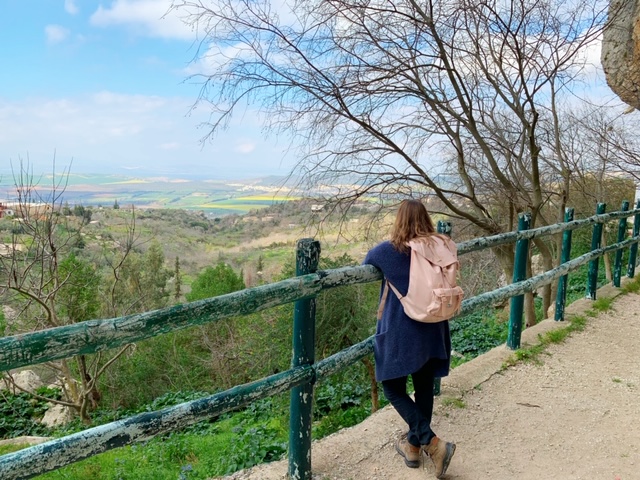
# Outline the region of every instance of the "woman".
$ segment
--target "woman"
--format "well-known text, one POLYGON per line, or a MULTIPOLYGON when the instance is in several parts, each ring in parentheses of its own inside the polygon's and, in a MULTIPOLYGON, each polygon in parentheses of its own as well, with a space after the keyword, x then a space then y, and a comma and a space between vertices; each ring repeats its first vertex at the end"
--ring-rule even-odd
MULTIPOLYGON (((421 323, 408 317, 396 295, 389 294, 378 321, 375 345, 376 379, 382 383, 385 396, 409 426, 409 431, 396 442, 396 450, 403 457, 407 467, 418 468, 421 448, 429 455, 435 466, 437 478, 441 478, 445 473, 456 448, 455 444, 440 440, 431 428, 434 378, 448 375, 451 350, 451 345, 448 321, 433 323, 421 323), (407 377, 411 375, 415 392, 413 400, 407 393, 407 377)), ((430 216, 422 203, 416 200, 405 200, 400 205, 390 239, 369 250, 364 262, 380 269, 385 279, 399 290, 402 295, 406 295, 408 289, 411 252, 407 242, 416 239, 426 239, 437 234, 430 216)))

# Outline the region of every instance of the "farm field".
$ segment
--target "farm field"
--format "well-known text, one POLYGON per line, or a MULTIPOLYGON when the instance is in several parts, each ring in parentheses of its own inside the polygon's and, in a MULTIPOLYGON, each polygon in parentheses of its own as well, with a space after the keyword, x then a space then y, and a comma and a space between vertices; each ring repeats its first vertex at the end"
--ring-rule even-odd
MULTIPOLYGON (((91 175, 69 174, 64 184, 60 185, 60 175, 55 180, 52 175, 44 175, 37 180, 37 189, 42 198, 46 199, 53 190, 52 185, 58 182, 56 190, 62 193, 63 201, 71 205, 80 204, 86 206, 101 207, 111 207, 116 203, 121 206, 129 206, 133 205, 137 208, 166 208, 202 211, 213 216, 232 214, 243 214, 289 200, 300 198, 290 186, 283 186, 284 180, 279 177, 272 177, 238 181, 180 179, 163 177, 151 178, 130 177, 115 175, 91 175)), ((3 183, 0 187, 0 201, 12 202, 14 193, 13 185, 3 183)))

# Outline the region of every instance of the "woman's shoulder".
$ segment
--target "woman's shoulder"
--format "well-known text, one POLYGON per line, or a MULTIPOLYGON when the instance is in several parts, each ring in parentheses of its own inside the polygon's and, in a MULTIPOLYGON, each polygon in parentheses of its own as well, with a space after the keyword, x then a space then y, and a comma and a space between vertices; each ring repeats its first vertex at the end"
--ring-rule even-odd
POLYGON ((395 251, 395 249, 392 243, 388 240, 387 240, 378 244, 372 248, 369 252, 370 253, 387 253, 391 251, 395 251))
POLYGON ((380 243, 375 246, 369 250, 366 256, 364 263, 371 263, 379 259, 386 257, 396 251, 390 241, 387 240, 380 243))

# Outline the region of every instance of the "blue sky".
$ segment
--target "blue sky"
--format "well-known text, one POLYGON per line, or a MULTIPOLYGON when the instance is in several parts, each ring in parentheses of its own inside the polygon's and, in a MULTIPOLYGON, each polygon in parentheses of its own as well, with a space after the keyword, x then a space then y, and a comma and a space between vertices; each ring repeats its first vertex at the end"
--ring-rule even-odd
POLYGON ((234 118, 229 129, 216 136, 213 142, 200 144, 206 130, 198 127, 209 118, 203 108, 190 111, 199 94, 199 85, 187 80, 194 67, 191 61, 196 53, 195 35, 173 14, 166 15, 171 0, 1 0, 0 12, 0 175, 6 178, 21 159, 27 159, 37 173, 50 172, 55 154, 57 170, 72 163, 71 173, 114 173, 145 176, 196 176, 200 178, 244 178, 270 174, 283 175, 289 172, 293 159, 285 154, 285 143, 274 138, 264 139, 257 116, 252 111, 234 118))
MULTIPOLYGON (((206 65, 192 63, 197 47, 196 35, 169 8, 172 0, 0 0, 0 184, 5 182, 21 159, 28 159, 36 173, 51 172, 54 155, 58 171, 72 162, 71 173, 117 173, 131 175, 238 179, 272 174, 286 175, 295 161, 292 152, 286 153, 287 139, 264 138, 259 115, 249 108, 233 117, 230 128, 203 145, 200 141, 208 131, 200 125, 209 118, 205 107, 192 110, 201 86, 188 80, 189 75, 206 65)), ((599 63, 600 47, 598 42, 584 53, 588 66, 582 74, 586 82, 581 93, 598 99, 615 97, 605 84, 599 63)))

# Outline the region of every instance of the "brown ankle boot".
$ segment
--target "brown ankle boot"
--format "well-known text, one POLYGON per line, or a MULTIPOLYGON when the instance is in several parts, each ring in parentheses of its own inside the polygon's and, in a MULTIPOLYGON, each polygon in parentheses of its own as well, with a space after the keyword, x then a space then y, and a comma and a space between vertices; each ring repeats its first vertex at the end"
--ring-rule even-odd
POLYGON ((396 441, 395 446, 396 450, 404 459, 406 465, 411 468, 418 468, 419 464, 421 448, 414 446, 408 442, 406 433, 404 434, 396 441))
POLYGON ((439 479, 443 477, 455 452, 456 445, 453 443, 443 441, 437 437, 434 437, 428 445, 422 446, 431 459, 435 467, 435 473, 437 478, 439 479))

